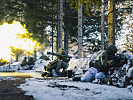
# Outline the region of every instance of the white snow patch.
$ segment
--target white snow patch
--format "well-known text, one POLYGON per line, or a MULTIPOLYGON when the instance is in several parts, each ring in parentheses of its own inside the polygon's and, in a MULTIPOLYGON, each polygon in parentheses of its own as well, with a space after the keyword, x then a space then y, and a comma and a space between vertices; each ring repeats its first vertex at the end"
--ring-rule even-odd
POLYGON ((115 100, 119 99, 126 100, 124 99, 132 100, 133 98, 133 93, 131 92, 126 88, 119 88, 111 86, 104 85, 94 84, 87 82, 75 82, 67 80, 34 80, 28 79, 30 80, 27 80, 26 84, 23 84, 19 87, 26 91, 26 95, 33 95, 34 99, 37 100, 91 100, 89 99, 96 100, 115 100), (63 87, 58 87, 59 85, 63 87), (55 86, 58 85, 57 87, 55 86))

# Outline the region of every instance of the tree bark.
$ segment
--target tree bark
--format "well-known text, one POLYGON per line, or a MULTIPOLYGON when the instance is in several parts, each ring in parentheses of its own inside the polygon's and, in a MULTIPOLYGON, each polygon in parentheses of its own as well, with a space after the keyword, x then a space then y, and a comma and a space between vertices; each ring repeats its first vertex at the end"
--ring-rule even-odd
POLYGON ((101 13, 102 11, 101 18, 101 49, 104 50, 104 46, 105 36, 104 37, 105 33, 104 35, 105 31, 104 25, 105 17, 104 19, 105 11, 105 2, 106 1, 102 0, 102 9, 101 13))
POLYGON ((109 43, 107 44, 111 45, 115 45, 115 0, 110 0, 110 16, 109 21, 110 19, 109 26, 109 43))
MULTIPOLYGON (((54 52, 53 40, 54 36, 53 27, 53 20, 52 23, 52 52, 54 52)), ((53 54, 52 56, 52 61, 53 59, 53 54)))
POLYGON ((34 50, 34 58, 36 61, 37 56, 36 52, 37 53, 36 49, 34 49, 34 50))
POLYGON ((59 35, 59 48, 62 48, 62 39, 63 29, 62 25, 63 21, 63 0, 60 0, 60 18, 59 16, 60 22, 60 28, 59 32, 60 30, 59 35))
MULTIPOLYGON (((67 23, 68 20, 66 19, 68 18, 64 18, 64 27, 65 25, 64 30, 64 49, 68 55, 68 36, 69 34, 67 26, 66 26, 68 22, 67 23)), ((67 16, 67 10, 66 5, 65 6, 65 10, 64 14, 65 12, 65 17, 67 16)), ((66 0, 65 1, 65 3, 66 4, 66 0)))
POLYGON ((60 2, 61 1, 57 0, 57 35, 56 48, 58 53, 59 49, 59 38, 60 30, 59 32, 60 28, 60 24, 59 26, 60 22, 59 19, 59 15, 60 5, 59 7, 60 2))
POLYGON ((82 4, 79 4, 78 17, 78 58, 81 58, 82 54, 82 47, 83 49, 82 44, 82 4))
POLYGON ((68 30, 65 30, 64 35, 64 49, 68 55, 68 30))

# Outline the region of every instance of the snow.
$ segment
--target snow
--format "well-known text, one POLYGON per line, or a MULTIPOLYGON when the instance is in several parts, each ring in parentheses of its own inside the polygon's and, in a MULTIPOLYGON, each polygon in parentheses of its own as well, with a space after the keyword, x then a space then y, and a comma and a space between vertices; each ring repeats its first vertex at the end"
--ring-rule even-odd
POLYGON ((21 63, 20 62, 16 62, 10 65, 6 64, 2 66, 0 66, 0 72, 13 71, 18 71, 21 67, 21 63))
POLYGON ((35 63, 34 67, 33 68, 34 71, 45 71, 43 67, 44 65, 47 66, 49 62, 52 62, 49 60, 47 61, 42 59, 38 59, 35 63))
MULTIPOLYGON (((131 33, 132 34, 133 34, 132 31, 133 33, 132 23, 133 25, 133 21, 132 17, 133 19, 133 14, 130 14, 130 16, 126 16, 126 19, 122 22, 126 22, 124 25, 123 23, 123 28, 119 37, 118 36, 118 40, 116 40, 116 44, 119 49, 121 50, 125 50, 126 49, 125 44, 126 43, 127 43, 126 37, 128 36, 126 35, 131 35, 127 37, 130 38, 131 38, 131 40, 132 40, 131 33), (129 23, 127 23, 127 22, 128 22, 129 23)), ((129 41, 127 42, 132 44, 132 42, 133 41, 129 41)))
MULTIPOLYGON (((24 70, 20 69, 19 72, 35 72, 33 73, 34 78, 27 78, 25 84, 21 84, 19 87, 20 88, 25 91, 26 91, 26 94, 24 95, 33 95, 34 99, 37 100, 92 100, 112 100, 116 99, 129 100, 133 100, 133 87, 131 86, 126 87, 128 88, 120 88, 112 86, 107 85, 103 85, 86 82, 76 82, 71 80, 73 79, 69 78, 61 78, 63 77, 57 78, 45 78, 37 77, 39 73, 37 72, 41 71, 41 72, 45 71, 43 67, 43 66, 48 64, 50 61, 51 60, 46 61, 42 59, 38 59, 35 63, 33 70, 24 70)), ((88 68, 89 65, 88 65, 91 58, 86 58, 78 59, 72 58, 69 63, 69 65, 68 70, 72 69, 73 70, 79 74, 83 73, 83 69, 88 68)), ((123 53, 123 55, 127 57, 125 58, 132 58, 132 54, 128 52, 123 53)), ((17 63, 15 68, 15 69, 20 67, 16 67, 20 65, 20 63, 17 63)), ((6 79, 10 79, 12 77, 8 76, 7 75, 6 79)), ((0 77, 1 81, 3 78, 1 75, 0 77)), ((98 54, 94 53, 96 54, 95 56, 98 54)), ((14 65, 15 64, 11 65, 14 66, 14 65)), ((125 66, 127 66, 126 64, 125 66)), ((100 52, 99 53, 100 55, 100 52)))
MULTIPOLYGON (((73 79, 69 78, 44 78, 40 79, 31 78, 27 79, 25 84, 22 84, 18 87, 20 88, 25 91, 26 91, 26 94, 24 95, 33 95, 34 99, 37 100, 92 100, 115 100, 119 99, 126 100, 133 100, 133 88, 131 85, 126 88, 120 88, 112 86, 107 85, 103 85, 86 82, 76 82, 71 80, 73 79)), ((78 69, 79 71, 80 67, 82 69, 85 64, 89 62, 89 59, 81 58, 83 59, 78 59, 72 58, 70 62, 69 61, 69 65, 68 69, 72 69, 76 71, 78 69), (75 67, 76 65, 76 69, 75 67)), ((132 54, 128 52, 122 53, 128 58, 132 58, 132 54)), ((35 70, 39 70, 39 64, 38 67, 35 68, 35 70)), ((44 60, 44 62, 47 66, 48 62, 46 63, 44 60)), ((42 65, 44 65, 43 63, 42 65)))
POLYGON ((122 99, 122 100, 126 99, 130 100, 133 99, 133 92, 132 92, 126 88, 119 88, 111 86, 104 85, 94 84, 87 82, 74 82, 70 80, 72 79, 50 79, 52 80, 35 79, 31 78, 33 79, 28 79, 25 84, 20 84, 22 85, 18 88, 21 88, 26 91, 26 95, 33 95, 34 99, 37 100, 71 100, 98 100, 107 100, 122 99))

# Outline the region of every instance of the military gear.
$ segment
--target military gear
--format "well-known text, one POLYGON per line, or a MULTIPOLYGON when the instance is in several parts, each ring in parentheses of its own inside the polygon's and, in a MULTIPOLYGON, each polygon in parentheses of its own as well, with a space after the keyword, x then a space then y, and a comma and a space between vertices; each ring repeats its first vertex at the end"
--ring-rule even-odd
POLYGON ((81 77, 81 81, 86 82, 90 82, 94 80, 95 78, 96 73, 98 73, 98 70, 96 68, 92 67, 90 68, 89 68, 87 72, 81 77))
POLYGON ((47 60, 45 61, 50 60, 48 56, 47 58, 47 56, 43 54, 40 58, 40 59, 47 60))
POLYGON ((108 56, 112 55, 116 55, 115 54, 118 50, 117 49, 114 45, 110 45, 107 49, 106 51, 108 55, 108 56))
POLYGON ((53 52, 47 52, 47 54, 51 54, 57 56, 58 58, 55 59, 59 59, 65 62, 69 62, 69 59, 73 57, 70 56, 69 55, 66 55, 64 52, 62 54, 54 53, 53 52), (64 54, 65 54, 65 55, 64 54))
POLYGON ((27 57, 23 57, 25 58, 22 60, 21 66, 24 66, 28 64, 27 59, 27 57))
POLYGON ((56 56, 55 60, 51 62, 46 66, 46 70, 50 72, 50 75, 48 76, 53 76, 52 72, 53 68, 58 75, 59 76, 66 76, 67 72, 66 74, 66 70, 68 67, 68 63, 70 60, 71 56, 67 55, 65 51, 63 50, 65 49, 60 48, 58 53, 55 53, 47 52, 47 54, 51 54, 56 56))
POLYGON ((109 78, 109 83, 110 85, 114 85, 120 87, 127 87, 127 86, 132 84, 133 76, 133 67, 131 61, 132 63, 131 59, 133 58, 132 54, 130 54, 130 52, 125 51, 123 52, 122 52, 116 55, 116 60, 117 58, 116 62, 116 66, 118 67, 112 67, 109 71, 108 80, 109 78))
POLYGON ((73 71, 71 70, 67 70, 67 74, 68 78, 71 78, 73 75, 73 71))
POLYGON ((34 65, 34 63, 35 61, 33 57, 29 57, 28 62, 29 67, 31 65, 35 66, 34 65))
POLYGON ((75 77, 73 77, 72 80, 75 81, 81 81, 81 77, 79 76, 75 77))
POLYGON ((90 67, 94 67, 98 69, 99 72, 105 72, 103 73, 108 74, 108 70, 112 67, 114 67, 116 64, 115 53, 117 52, 117 48, 114 46, 113 45, 109 46, 106 50, 107 51, 102 52, 99 57, 98 59, 91 61, 90 60, 90 65, 89 63, 90 67))
POLYGON ((24 58, 21 65, 23 70, 31 70, 33 68, 34 64, 34 62, 35 62, 33 57, 29 57, 28 61, 27 62, 27 57, 24 57, 24 58))
POLYGON ((101 51, 97 53, 99 54, 95 57, 91 57, 96 59, 92 59, 89 64, 90 67, 86 73, 81 77, 81 81, 85 81, 89 82, 94 80, 95 79, 100 79, 98 80, 105 78, 106 78, 107 75, 110 68, 114 67, 116 63, 115 60, 115 53, 117 52, 117 48, 114 46, 113 45, 109 46, 106 50, 107 51, 101 51))
POLYGON ((50 75, 48 71, 44 71, 46 72, 42 73, 42 77, 47 76, 49 76, 50 75))

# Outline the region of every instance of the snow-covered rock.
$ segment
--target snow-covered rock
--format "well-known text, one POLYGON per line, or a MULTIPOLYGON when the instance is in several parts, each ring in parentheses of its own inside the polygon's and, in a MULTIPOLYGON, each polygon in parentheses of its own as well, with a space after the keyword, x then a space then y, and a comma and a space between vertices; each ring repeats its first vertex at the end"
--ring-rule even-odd
POLYGON ((35 63, 32 69, 35 71, 45 71, 43 67, 43 66, 47 66, 49 62, 50 62, 52 61, 48 60, 47 61, 42 59, 38 59, 35 63))
POLYGON ((126 58, 127 59, 133 59, 133 54, 132 53, 125 50, 123 51, 119 54, 122 54, 120 55, 126 58))
POLYGON ((2 66, 0 66, 0 72, 12 71, 16 71, 20 70, 21 66, 21 63, 20 62, 16 62, 12 64, 9 64, 11 65, 6 64, 2 66))
POLYGON ((17 71, 21 69, 21 62, 14 62, 14 63, 10 65, 10 67, 13 71, 17 71))
POLYGON ((84 58, 78 59, 72 58, 69 63, 69 65, 67 69, 68 70, 74 70, 72 71, 76 73, 74 74, 82 74, 84 72, 82 71, 89 67, 88 63, 88 59, 84 58))

